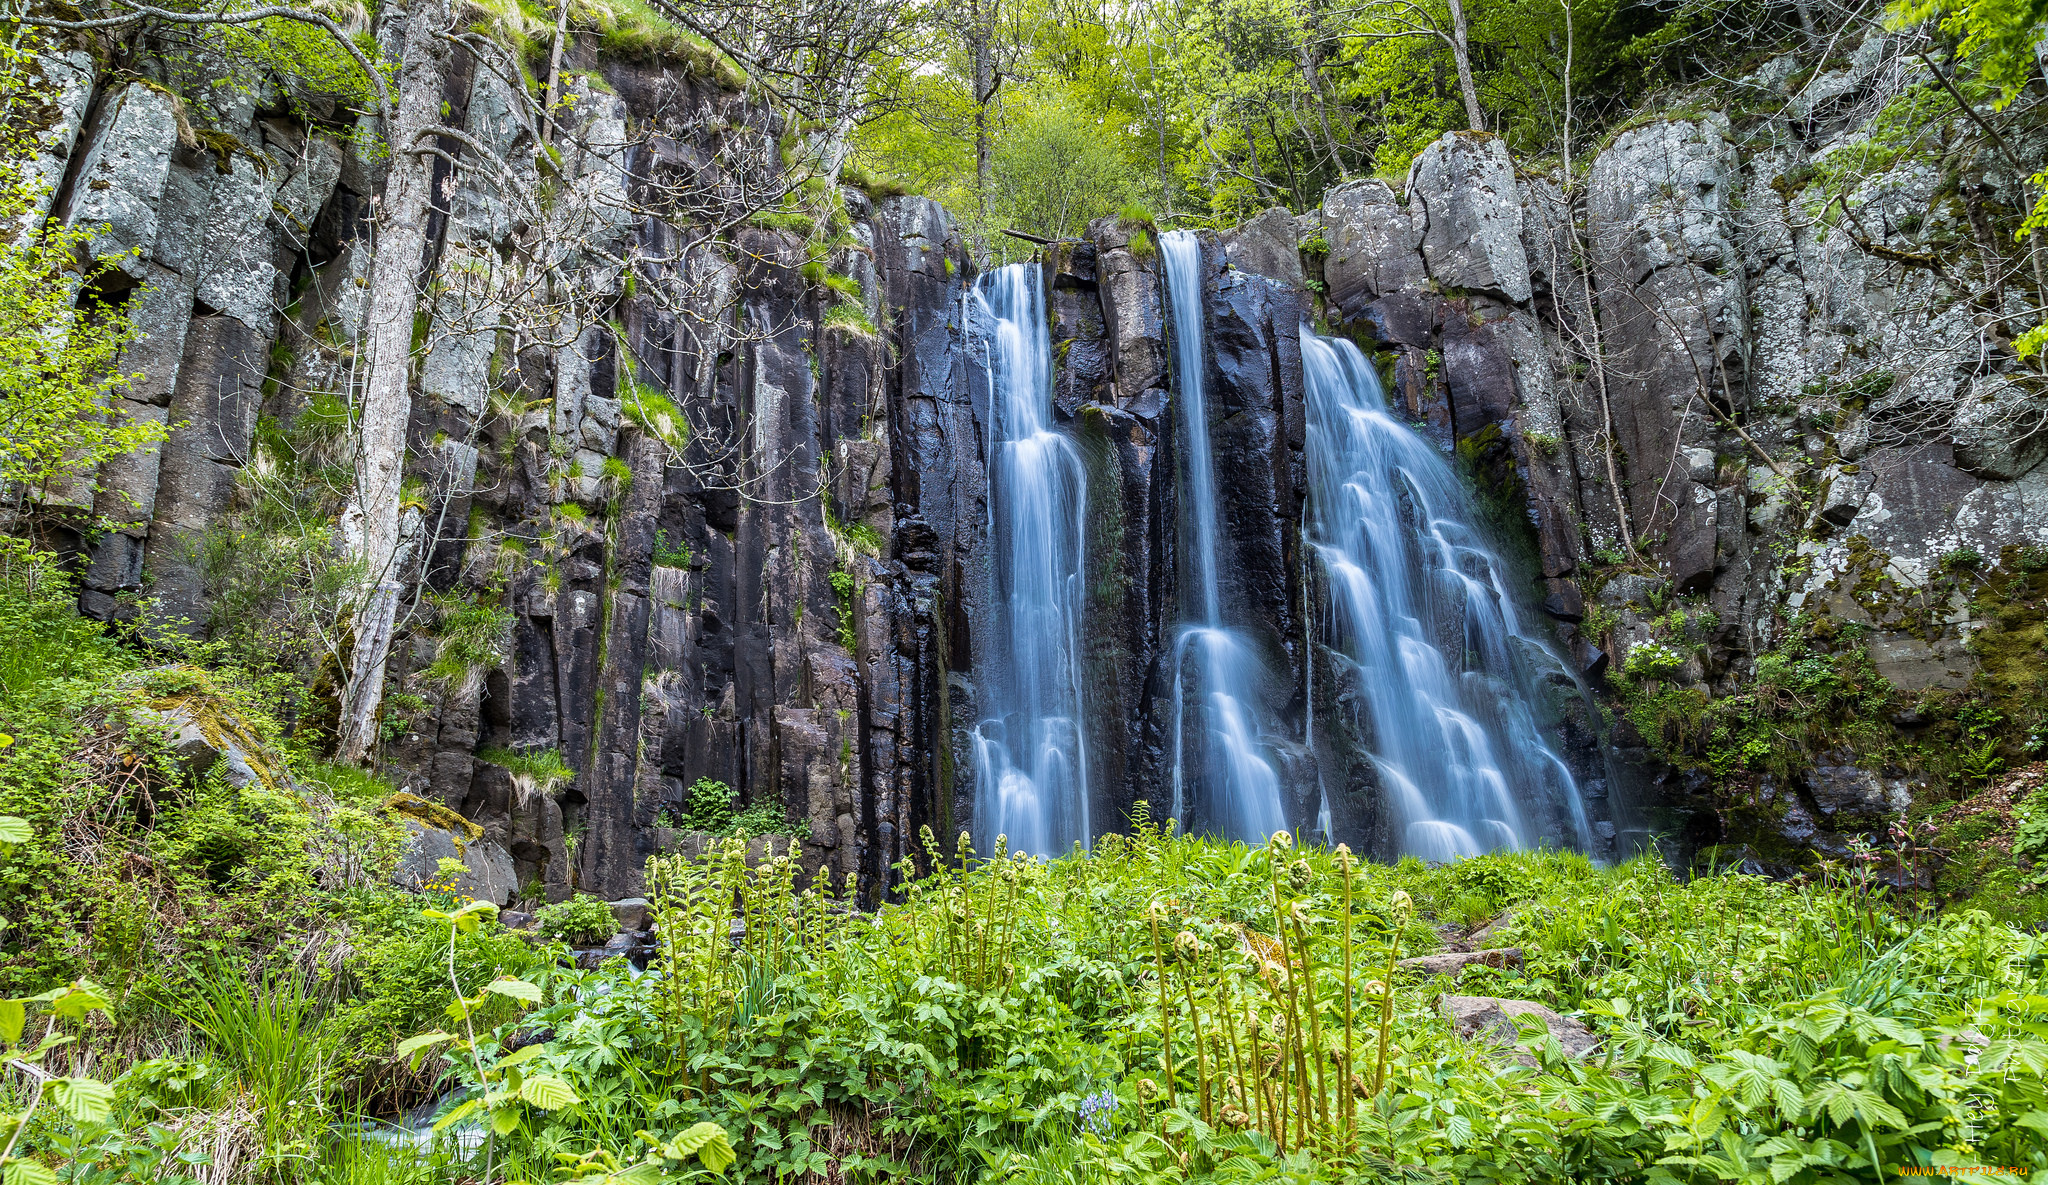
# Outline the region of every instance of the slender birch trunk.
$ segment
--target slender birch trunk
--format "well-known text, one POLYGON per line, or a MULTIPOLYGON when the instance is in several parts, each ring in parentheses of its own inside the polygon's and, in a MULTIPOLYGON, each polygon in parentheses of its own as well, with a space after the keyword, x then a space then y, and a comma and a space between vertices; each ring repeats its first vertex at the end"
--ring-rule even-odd
POLYGON ((366 377, 361 404, 354 493, 342 517, 343 536, 360 573, 337 740, 337 753, 346 761, 363 761, 374 745, 396 614, 402 593, 401 487, 411 406, 410 379, 413 327, 419 304, 419 283, 425 250, 432 173, 424 157, 412 151, 421 130, 437 122, 447 44, 435 35, 446 18, 441 0, 411 0, 399 66, 395 126, 385 129, 391 151, 387 178, 378 209, 365 334, 366 377))
POLYGON ((1453 51, 1458 78, 1470 130, 1485 131, 1485 124, 1478 100, 1470 59, 1467 23, 1462 0, 1448 0, 1452 23, 1453 51))

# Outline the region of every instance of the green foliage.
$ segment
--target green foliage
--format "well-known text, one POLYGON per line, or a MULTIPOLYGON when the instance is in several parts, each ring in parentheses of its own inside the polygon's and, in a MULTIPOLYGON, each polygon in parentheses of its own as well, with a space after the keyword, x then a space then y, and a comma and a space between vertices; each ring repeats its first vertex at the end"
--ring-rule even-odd
POLYGON ((686 542, 679 541, 671 543, 665 529, 657 529, 652 554, 652 563, 656 565, 684 569, 690 568, 694 561, 693 551, 686 542))
POLYGON ((502 606, 466 599, 456 594, 437 594, 429 592, 428 597, 435 611, 438 640, 435 659, 427 671, 428 677, 466 683, 479 678, 487 671, 508 661, 512 614, 502 606))
POLYGON ((1818 751, 1843 742, 1860 753, 1877 754, 1893 739, 1883 717, 1896 694, 1859 645, 1831 649, 1810 620, 1796 623, 1791 637, 1776 649, 1757 654, 1750 677, 1732 695, 1712 696, 1702 687, 1673 681, 1684 665, 1685 653, 1671 641, 1651 641, 1632 646, 1616 686, 1625 714, 1638 733, 1667 760, 1686 768, 1704 769, 1720 779, 1739 779, 1768 773, 1781 776, 1805 767, 1818 751))
POLYGON ((245 981, 240 969, 218 963, 202 968, 185 995, 168 998, 163 1005, 213 1048, 249 1095, 260 1120, 264 1149, 283 1149, 308 1139, 324 1120, 324 1095, 327 1088, 325 1051, 314 1037, 316 1002, 299 976, 269 972, 253 984, 245 981))
POLYGON ((2000 109, 2012 103, 2038 69, 2037 47, 2048 32, 2048 4, 2042 0, 1899 0, 1890 10, 1891 20, 1898 28, 1935 20, 1943 32, 1958 41, 1959 51, 1970 59, 1980 77, 1999 94, 1996 103, 2000 109))
POLYGON ((680 814, 674 816, 674 824, 686 830, 720 836, 788 834, 794 823, 779 805, 768 802, 756 802, 741 809, 738 792, 724 782, 701 777, 689 790, 686 802, 680 814))
POLYGON ((878 340, 881 332, 858 304, 839 303, 826 310, 822 320, 825 329, 838 330, 852 337, 864 340, 878 340))
POLYGON ((2048 1168, 2034 1117, 2048 1106, 2048 997, 2032 994, 2048 943, 1973 912, 1929 921, 1897 912, 1868 874, 1834 869, 1797 886, 1732 875, 1678 881, 1652 861, 1601 869, 1576 854, 1501 854, 1440 868, 1356 864, 1347 853, 1170 838, 1143 822, 1085 854, 1051 862, 926 845, 896 907, 849 914, 834 884, 803 881, 788 855, 750 864, 744 842, 717 844, 702 859, 656 858, 645 880, 660 942, 654 971, 532 972, 497 1027, 422 1033, 407 1052, 450 1052, 478 1113, 513 1112, 487 1139, 507 1175, 536 1180, 556 1149, 575 1149, 573 1174, 621 1181, 656 1156, 672 1171, 723 1135, 736 1176, 952 1181, 998 1170, 1013 1180, 1101 1180, 1108 1164, 1160 1181, 1426 1179, 1456 1181, 1865 1179, 1935 1165, 2048 1168), (1568 1059, 1538 1027, 1518 1034, 1524 1060, 1454 1035, 1436 1011, 1445 984, 1398 968, 1398 957, 1433 946, 1446 911, 1476 899, 1513 909, 1496 936, 1525 952, 1523 971, 1473 970, 1457 990, 1538 1001, 1590 1024, 1602 1041, 1589 1057, 1568 1059), (522 1094, 532 1076, 556 1078, 582 1105, 541 1111, 522 1094))
POLYGON ((566 763, 558 750, 553 747, 518 751, 488 746, 477 751, 476 759, 506 769, 515 779, 528 782, 544 793, 572 780, 576 771, 566 763))
MULTIPOLYGON (((0 409, 0 483, 20 487, 30 500, 91 511, 98 467, 107 459, 157 445, 167 436, 164 424, 133 416, 121 397, 132 377, 117 370, 118 357, 133 334, 125 307, 104 298, 104 286, 120 260, 93 260, 81 269, 79 259, 90 257, 95 227, 52 227, 40 235, 10 234, 0 246, 0 409)), ((40 150, 22 119, 0 121, 0 226, 19 227, 46 193, 39 177, 27 167, 40 150)), ((35 107, 50 100, 32 49, 17 38, 0 52, 0 92, 9 110, 35 107)))
POLYGON ((857 581, 851 573, 844 570, 833 570, 828 579, 834 591, 838 616, 838 635, 841 645, 851 652, 856 648, 855 619, 855 599, 858 589, 857 581))
POLYGON ((606 940, 619 929, 609 905, 600 898, 589 895, 576 895, 564 901, 544 906, 535 913, 536 930, 545 938, 574 945, 585 945, 606 940))
POLYGON ((1006 196, 1007 222, 1018 230, 1052 239, 1078 237, 1092 219, 1124 203, 1137 183, 1128 160, 1112 136, 1103 134, 1108 115, 1092 112, 1070 95, 1054 94, 1025 104, 1013 115, 994 162, 992 181, 1006 196))

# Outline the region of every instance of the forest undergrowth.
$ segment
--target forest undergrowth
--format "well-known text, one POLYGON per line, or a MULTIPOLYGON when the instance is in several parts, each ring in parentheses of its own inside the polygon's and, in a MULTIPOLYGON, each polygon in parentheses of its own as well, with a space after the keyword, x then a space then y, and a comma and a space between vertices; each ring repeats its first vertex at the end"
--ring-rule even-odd
POLYGON ((926 841, 888 905, 862 910, 855 885, 812 882, 790 856, 749 865, 744 838, 722 842, 702 861, 657 857, 646 872, 657 954, 644 973, 621 959, 578 971, 564 944, 501 925, 495 908, 433 885, 422 895, 390 888, 391 826, 371 799, 382 788, 295 752, 233 669, 154 665, 67 614, 63 580, 20 553, 6 565, 0 800, 6 961, 0 1032, 12 1045, 6 1183, 84 1182, 653 1182, 661 1180, 960 1181, 1382 1180, 1860 1181, 1981 1166, 2048 1181, 2048 939, 1977 912, 1893 897, 1879 864, 1827 865, 1792 883, 1726 873, 1682 879, 1653 859, 1604 868, 1575 853, 1498 854, 1444 866, 1374 864, 1280 836, 1259 848, 1175 835, 1139 817, 1089 851, 1050 861, 926 841), (285 769, 274 787, 190 776, 134 710, 171 694, 215 696, 257 731, 285 769), (1439 1005, 1446 992, 1535 1002, 1589 1026, 1599 1043, 1574 1058, 1542 1024, 1524 1020, 1517 1048, 1458 1037, 1439 1005), (1398 962, 1453 944, 1518 948, 1522 965, 1432 977, 1398 962))

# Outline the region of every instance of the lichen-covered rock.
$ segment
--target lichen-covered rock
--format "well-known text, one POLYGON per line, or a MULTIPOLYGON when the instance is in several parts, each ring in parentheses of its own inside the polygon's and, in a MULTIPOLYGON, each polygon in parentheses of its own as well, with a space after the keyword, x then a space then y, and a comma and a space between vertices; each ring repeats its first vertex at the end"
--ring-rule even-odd
POLYGON ((1335 186, 1324 194, 1321 219, 1329 252, 1323 266, 1330 302, 1347 317, 1365 317, 1368 307, 1383 299, 1407 295, 1396 315, 1379 317, 1401 324, 1408 332, 1389 334, 1395 340, 1409 341, 1427 332, 1421 304, 1415 299, 1427 278, 1420 250, 1421 232, 1390 187, 1378 179, 1366 179, 1335 186))
POLYGON ((399 887, 419 891, 430 885, 461 896, 502 906, 509 903, 519 891, 513 860, 503 848, 489 840, 471 839, 408 815, 399 821, 406 834, 392 878, 399 887), (450 878, 441 871, 441 860, 458 861, 463 869, 450 878))
POLYGON ((278 275, 272 260, 275 239, 270 220, 277 186, 271 165, 245 151, 229 152, 227 173, 217 176, 199 245, 196 299, 210 308, 236 318, 266 339, 275 335, 278 300, 278 275))
POLYGON ((89 105, 97 72, 92 55, 82 48, 45 50, 34 58, 52 111, 48 124, 33 134, 32 142, 37 154, 24 171, 24 179, 30 188, 30 198, 19 227, 28 233, 40 228, 60 192, 66 168, 77 141, 89 105))
MULTIPOLYGON (((1561 1016, 1547 1007, 1528 1001, 1490 997, 1446 995, 1439 999, 1439 1010, 1451 1024, 1455 1034, 1469 1041, 1477 1041, 1505 1050, 1511 1050, 1526 1039, 1517 1023, 1518 1018, 1533 1017, 1558 1043, 1566 1057, 1582 1058, 1598 1046, 1599 1037, 1580 1022, 1561 1016)), ((1526 1054, 1516 1054, 1515 1059, 1535 1064, 1526 1054)))
POLYGON ((1499 295, 1516 304, 1531 299, 1530 267, 1522 238, 1522 209, 1514 175, 1514 165, 1504 143, 1495 137, 1451 132, 1425 148, 1411 165, 1408 182, 1410 216, 1420 234, 1421 249, 1430 277, 1445 288, 1481 290, 1499 295))
POLYGON ((1281 206, 1265 211, 1220 237, 1226 258, 1232 267, 1298 288, 1304 283, 1294 215, 1281 206))
POLYGON ((153 699, 130 709, 131 725, 159 731, 165 735, 172 755, 188 778, 195 780, 218 775, 228 786, 238 789, 252 785, 278 787, 291 785, 284 764, 258 740, 250 726, 227 703, 201 690, 153 699))
POLYGON ((85 154, 64 210, 66 223, 93 231, 87 247, 95 257, 117 259, 121 269, 141 280, 145 259, 156 241, 159 229, 158 204, 162 197, 180 130, 175 98, 154 85, 137 80, 106 100, 88 133, 85 154))
POLYGON ((1973 378, 1957 400, 1953 430, 1956 467, 1976 477, 2012 482, 2026 475, 2048 457, 2048 383, 2035 376, 1984 375, 1973 378))

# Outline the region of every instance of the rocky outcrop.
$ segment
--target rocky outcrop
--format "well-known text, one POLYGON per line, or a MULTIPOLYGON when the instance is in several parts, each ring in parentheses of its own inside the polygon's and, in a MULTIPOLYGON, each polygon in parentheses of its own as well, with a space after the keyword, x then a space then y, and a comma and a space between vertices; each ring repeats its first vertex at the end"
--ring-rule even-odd
MULTIPOLYGON (((713 243, 668 180, 753 185, 729 167, 735 128, 781 135, 781 117, 681 62, 618 61, 580 44, 565 62, 575 133, 548 157, 554 214, 519 199, 542 182, 517 77, 478 43, 444 63, 443 118, 518 166, 503 187, 449 144, 437 170, 409 456, 404 581, 420 595, 394 650, 381 765, 400 785, 475 826, 488 894, 636 896, 646 856, 686 844, 676 820, 719 784, 784 813, 809 869, 879 889, 928 825, 943 836, 975 823, 969 742, 1000 596, 988 544, 988 376, 976 345, 969 246, 935 202, 843 192, 844 219, 808 238, 765 216, 713 243), (547 332, 502 332, 493 278, 536 216, 561 218, 572 289, 547 332)), ((1847 195, 1861 228, 1816 218, 1815 162, 1861 128, 1854 111, 1882 85, 1868 44, 1791 95, 1775 65, 1742 84, 1785 101, 1768 118, 1694 114, 1623 129, 1592 160, 1583 191, 1518 169, 1497 138, 1454 132, 1419 154, 1405 182, 1348 181, 1306 216, 1275 209, 1203 241, 1205 381, 1221 498, 1220 600, 1266 668, 1260 713, 1294 827, 1313 826, 1326 794, 1335 832, 1366 850, 1388 850, 1362 737, 1344 735, 1318 621, 1314 566, 1302 547, 1305 448, 1298 327, 1322 317, 1372 347, 1393 409, 1469 468, 1506 547, 1527 543, 1526 613, 1555 627, 1558 645, 1523 648, 1603 855, 1640 847, 1648 825, 1621 802, 1639 781, 1682 810, 1657 822, 1707 843, 1730 838, 1694 775, 1661 767, 1627 726, 1608 732, 1587 688, 1652 659, 1682 688, 1728 691, 1800 614, 1862 626, 1877 670, 1906 690, 1964 687, 1979 664, 1955 571, 2019 563, 2017 548, 2048 545, 2048 396, 1968 305, 1959 275, 1921 247, 1972 235, 1968 204, 1917 165, 1886 171, 1847 195), (1701 626, 1678 647, 1667 623, 1675 597, 1701 626)), ((278 499, 272 476, 348 470, 347 411, 380 163, 349 145, 346 109, 274 93, 176 95, 148 77, 96 76, 90 57, 57 53, 41 63, 58 101, 37 143, 56 218, 89 230, 135 323, 125 413, 169 427, 163 444, 107 463, 91 506, 59 490, 49 509, 107 524, 75 537, 84 611, 202 635, 231 633, 253 585, 235 568, 259 498, 290 507, 315 539, 339 509, 315 482, 278 499)), ((1141 799, 1160 817, 1170 806, 1174 630, 1187 616, 1179 488, 1187 464, 1154 229, 1106 218, 1042 258, 1055 352, 1054 411, 1087 467, 1085 679, 1091 816, 1113 829, 1141 799)), ((1783 835, 1823 848, 1887 824, 1914 792, 1913 779, 1837 752, 1758 792, 1783 835)))
MULTIPOLYGON (((1509 1051, 1529 1042, 1519 1022, 1525 1018, 1532 1019, 1555 1040, 1566 1058, 1582 1058, 1598 1046, 1600 1038, 1583 1024, 1530 1001, 1488 997, 1445 995, 1438 1000, 1439 1010, 1459 1037, 1509 1051)), ((1533 1068, 1539 1063, 1527 1053, 1514 1052, 1513 1059, 1533 1068)))

